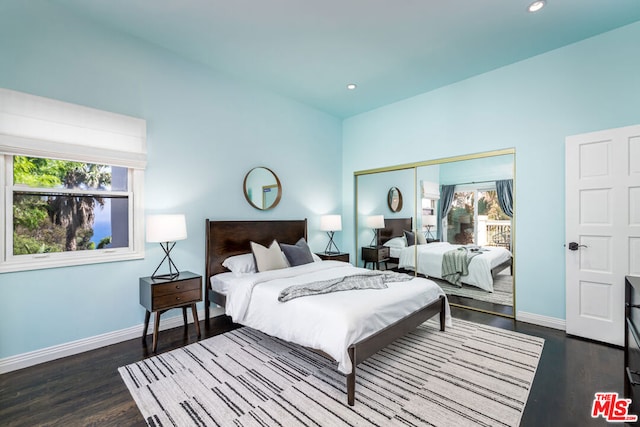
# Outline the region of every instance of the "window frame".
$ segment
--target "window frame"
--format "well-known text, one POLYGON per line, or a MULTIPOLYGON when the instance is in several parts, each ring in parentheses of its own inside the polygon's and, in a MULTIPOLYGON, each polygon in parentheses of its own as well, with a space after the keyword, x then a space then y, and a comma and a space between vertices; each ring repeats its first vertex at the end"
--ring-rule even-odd
MULTIPOLYGON (((484 182, 474 183, 456 185, 455 193, 462 192, 474 192, 474 203, 473 207, 474 211, 473 218, 474 223, 473 232, 473 236, 474 244, 477 244, 478 240, 478 228, 479 220, 478 205, 480 198, 479 192, 497 191, 497 186, 495 181, 488 181, 484 182)), ((443 240, 448 242, 449 236, 443 233, 443 240)), ((446 221, 445 225, 448 225, 449 219, 450 211, 445 219, 446 221)), ((446 227, 445 232, 446 234, 446 227)))
MULTIPOLYGON (((128 165, 115 165, 107 159, 101 163, 113 166, 127 167, 129 187, 127 191, 110 191, 105 194, 126 194, 128 198, 128 225, 129 243, 127 247, 76 251, 67 251, 42 254, 33 254, 13 255, 13 196, 15 191, 25 192, 25 186, 13 184, 13 154, 0 154, 0 202, 2 206, 0 210, 0 224, 4 224, 5 236, 0 243, 0 273, 94 264, 99 263, 131 260, 144 258, 144 208, 142 202, 144 175, 144 169, 135 168, 128 165)), ((61 158, 64 156, 35 156, 31 157, 53 158, 63 160, 81 161, 87 163, 96 163, 94 159, 86 160, 61 158)), ((94 193, 81 190, 66 189, 61 193, 72 194, 94 193)))
POLYGON ((139 118, 8 89, 0 87, 0 229, 5 230, 5 238, 0 237, 0 273, 82 265, 144 258, 144 214, 143 195, 144 171, 147 163, 146 140, 147 135, 146 120, 139 118), (13 223, 8 221, 13 215, 13 190, 9 191, 8 184, 13 182, 13 177, 7 169, 8 158, 17 155, 126 167, 131 172, 131 180, 129 190, 132 194, 133 207, 130 211, 131 218, 129 226, 133 236, 126 251, 91 251, 87 254, 82 251, 65 252, 58 255, 24 260, 9 259, 7 255, 7 239, 13 239, 13 223))

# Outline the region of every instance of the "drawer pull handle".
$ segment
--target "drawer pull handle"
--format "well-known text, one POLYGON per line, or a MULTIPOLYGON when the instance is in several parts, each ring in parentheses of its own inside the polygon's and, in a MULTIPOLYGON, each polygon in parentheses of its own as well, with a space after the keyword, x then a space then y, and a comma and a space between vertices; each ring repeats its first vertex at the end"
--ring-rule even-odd
POLYGON ((624 368, 626 369, 627 376, 630 384, 632 386, 640 385, 640 381, 635 381, 633 377, 633 375, 640 375, 640 372, 636 371, 632 371, 629 367, 624 368))
POLYGON ((179 301, 180 301, 181 298, 180 297, 176 297, 176 300, 179 301))
POLYGON ((180 286, 178 285, 176 285, 176 289, 180 289, 180 286))

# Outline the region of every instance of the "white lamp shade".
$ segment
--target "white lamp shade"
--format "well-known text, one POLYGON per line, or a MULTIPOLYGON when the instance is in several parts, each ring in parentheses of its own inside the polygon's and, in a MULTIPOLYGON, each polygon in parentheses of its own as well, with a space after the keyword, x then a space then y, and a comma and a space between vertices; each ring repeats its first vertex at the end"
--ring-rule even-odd
POLYGON ((342 227, 341 222, 341 215, 323 215, 320 219, 320 231, 341 231, 342 227))
POLYGON ((437 223, 437 219, 436 215, 424 215, 423 218, 423 225, 427 226, 435 226, 437 223))
POLYGON ((375 229, 385 228, 384 217, 383 215, 371 215, 373 216, 368 216, 366 219, 366 223, 367 227, 375 229))
POLYGON ((170 214, 166 215, 162 215, 148 215, 146 218, 146 241, 155 243, 172 242, 187 239, 186 219, 184 214, 170 214))

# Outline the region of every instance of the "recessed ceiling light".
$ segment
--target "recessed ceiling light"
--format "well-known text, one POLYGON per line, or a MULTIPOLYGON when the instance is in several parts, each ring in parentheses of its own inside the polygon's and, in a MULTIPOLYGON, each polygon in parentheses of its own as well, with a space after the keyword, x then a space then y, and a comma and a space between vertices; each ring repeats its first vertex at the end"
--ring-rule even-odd
POLYGON ((354 83, 349 83, 351 84, 347 84, 347 86, 346 86, 348 90, 355 90, 357 87, 358 86, 354 83))
POLYGON ((546 2, 545 0, 539 0, 532 2, 528 7, 528 11, 534 13, 532 12, 536 12, 540 10, 545 6, 546 2))

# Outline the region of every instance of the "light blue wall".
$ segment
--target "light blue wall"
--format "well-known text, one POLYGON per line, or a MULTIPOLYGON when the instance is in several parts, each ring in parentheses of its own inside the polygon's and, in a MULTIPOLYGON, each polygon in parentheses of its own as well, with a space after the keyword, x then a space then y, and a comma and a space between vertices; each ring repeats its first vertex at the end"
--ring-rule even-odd
POLYGON ((445 163, 440 166, 440 185, 446 185, 499 180, 513 178, 514 158, 513 154, 504 155, 445 163))
MULTIPOLYGON (((309 219, 311 249, 322 250, 326 244, 326 234, 319 231, 319 215, 340 212, 341 180, 341 120, 282 97, 243 85, 208 69, 132 38, 101 28, 74 15, 56 10, 46 2, 13 2, 0 6, 0 87, 16 90, 147 119, 148 139, 148 164, 145 180, 145 204, 147 213, 184 212, 187 217, 189 239, 177 243, 174 260, 180 269, 204 274, 204 219, 309 219), (273 211, 261 212, 249 206, 241 192, 244 174, 254 166, 270 167, 279 177, 283 186, 283 199, 273 211)), ((138 301, 138 277, 150 275, 162 256, 158 245, 147 245, 146 260, 67 268, 0 274, 0 358, 118 330, 142 323, 145 313, 138 301)))
MULTIPOLYGON (((275 219, 308 217, 312 249, 321 250, 326 244, 326 234, 318 231, 320 214, 343 212, 343 231, 336 235, 339 247, 354 253, 354 171, 510 147, 516 147, 517 235, 517 310, 564 319, 564 138, 568 135, 640 123, 640 23, 639 23, 434 91, 341 122, 335 118, 273 94, 240 83, 133 38, 101 28, 74 15, 56 10, 48 2, 5 2, 0 5, 0 86, 147 119, 148 127, 148 165, 145 183, 145 205, 148 213, 181 211, 187 214, 189 238, 177 244, 174 260, 181 269, 204 273, 204 218, 275 219), (248 206, 242 194, 242 178, 250 168, 261 165, 273 168, 283 183, 283 199, 275 210, 261 213, 248 206)), ((159 247, 148 245, 146 260, 5 274, 0 275, 0 358, 125 328, 143 322, 143 310, 138 303, 138 277, 150 274, 161 256, 159 247)))
MULTIPOLYGON (((353 171, 512 147, 516 147, 517 241, 517 289, 516 294, 517 310, 561 319, 565 319, 564 250, 564 140, 570 135, 640 123, 640 22, 617 30, 400 102, 345 120, 343 127, 343 201, 346 226, 353 223, 348 220, 353 213, 353 171)), ((344 226, 343 234, 355 233, 344 226)))
MULTIPOLYGON (((406 218, 415 216, 414 188, 415 176, 414 169, 404 169, 381 173, 361 175, 357 177, 358 181, 358 238, 357 247, 369 246, 374 237, 373 230, 366 225, 366 217, 373 215, 383 215, 385 219, 392 218, 406 218), (388 191, 393 187, 397 187, 403 197, 402 209, 397 212, 392 212, 388 205, 388 191)), ((357 259, 358 266, 363 266, 360 248, 357 254, 357 258, 351 257, 352 260, 357 259)), ((343 235, 343 240, 347 240, 352 235, 343 235)))

